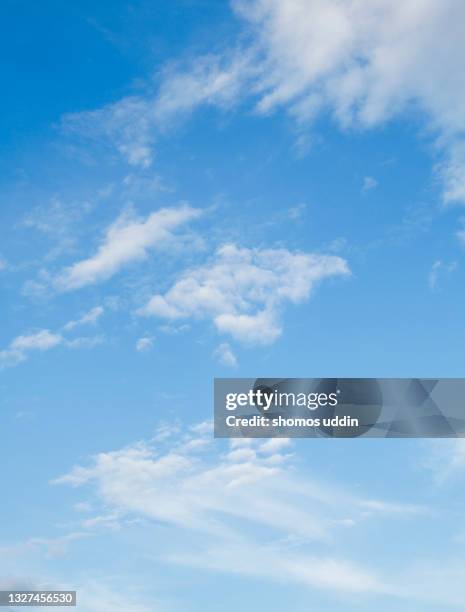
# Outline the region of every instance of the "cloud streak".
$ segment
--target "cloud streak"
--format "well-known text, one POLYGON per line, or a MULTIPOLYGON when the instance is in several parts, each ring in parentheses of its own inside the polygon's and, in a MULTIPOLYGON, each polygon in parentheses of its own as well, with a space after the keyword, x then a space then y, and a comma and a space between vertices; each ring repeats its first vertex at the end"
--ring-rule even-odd
POLYGON ((61 344, 64 340, 62 335, 50 332, 47 328, 31 334, 21 335, 14 338, 6 349, 0 351, 0 367, 12 366, 26 360, 29 354, 33 352, 45 352, 61 344))
POLYGON ((61 291, 70 291, 101 282, 106 281, 131 262, 143 260, 148 257, 149 251, 158 246, 167 244, 175 239, 174 230, 201 215, 201 211, 186 205, 170 208, 163 208, 151 214, 144 220, 135 219, 127 214, 121 215, 106 231, 103 239, 95 254, 88 258, 77 262, 63 270, 55 280, 55 287, 61 291))
POLYGON ((83 316, 76 320, 69 321, 63 328, 65 331, 69 331, 79 326, 86 325, 95 325, 103 314, 104 312, 104 308, 100 306, 96 306, 84 314, 83 316))
POLYGON ((0 350, 0 368, 11 367, 27 360, 30 355, 35 352, 45 352, 60 346, 65 346, 72 349, 81 348, 92 348, 104 342, 104 337, 100 335, 91 337, 80 337, 68 339, 66 334, 78 326, 85 325, 95 325, 98 320, 105 310, 101 307, 95 307, 86 313, 79 319, 70 321, 61 328, 61 331, 56 332, 52 332, 48 329, 43 329, 33 333, 23 334, 16 337, 11 341, 7 348, 0 350))

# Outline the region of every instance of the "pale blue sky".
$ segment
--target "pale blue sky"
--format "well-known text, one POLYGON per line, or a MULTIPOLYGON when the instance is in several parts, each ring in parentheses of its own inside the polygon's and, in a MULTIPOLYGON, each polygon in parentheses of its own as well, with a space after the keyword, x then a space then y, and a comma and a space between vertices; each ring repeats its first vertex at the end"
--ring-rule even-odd
POLYGON ((324 440, 237 445, 211 439, 213 376, 276 377, 369 376, 463 376, 465 201, 465 88, 463 73, 465 7, 459 0, 395 2, 384 0, 243 0, 230 3, 189 0, 57 3, 4 1, 0 13, 4 95, 0 98, 0 180, 2 319, 0 352, 2 503, 0 527, 0 585, 77 588, 81 612, 233 611, 239 609, 352 611, 411 612, 463 609, 465 597, 463 470, 465 449, 458 441, 324 440))

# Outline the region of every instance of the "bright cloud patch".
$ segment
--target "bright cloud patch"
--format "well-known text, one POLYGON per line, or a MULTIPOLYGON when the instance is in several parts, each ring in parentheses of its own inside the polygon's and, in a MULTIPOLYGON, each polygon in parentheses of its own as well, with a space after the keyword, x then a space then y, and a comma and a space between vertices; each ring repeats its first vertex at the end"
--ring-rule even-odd
POLYGON ((233 368, 237 366, 237 359, 231 347, 228 343, 221 343, 214 351, 213 355, 218 361, 222 365, 233 368))
POLYGON ((54 483, 89 488, 96 493, 97 502, 110 513, 129 520, 139 517, 163 526, 169 546, 165 551, 159 536, 156 554, 160 559, 173 563, 217 571, 253 576, 266 580, 284 580, 307 587, 328 589, 343 592, 389 592, 390 588, 378 578, 372 568, 364 568, 350 561, 333 557, 332 538, 343 539, 347 530, 376 517, 396 519, 415 516, 421 508, 352 496, 334 487, 323 486, 297 470, 293 462, 292 448, 288 440, 231 440, 229 446, 212 443, 210 426, 202 424, 189 430, 165 429, 151 441, 96 455, 87 466, 77 466, 54 483))
POLYGON ((129 96, 96 110, 69 114, 63 117, 61 125, 64 132, 79 136, 115 147, 118 152, 132 167, 147 168, 153 164, 153 147, 158 136, 178 121, 180 116, 185 116, 202 104, 228 108, 236 101, 242 87, 243 75, 249 71, 249 57, 245 54, 226 58, 211 56, 207 58, 198 58, 192 71, 171 73, 169 78, 163 78, 159 92, 150 91, 144 96, 129 96))
POLYGON ((59 334, 52 333, 45 329, 33 334, 25 335, 21 335, 12 340, 8 347, 0 352, 0 366, 7 366, 16 364, 27 359, 28 353, 36 351, 48 351, 63 342, 63 337, 59 334))
POLYGON ((70 321, 62 327, 60 332, 52 332, 48 329, 44 329, 34 333, 19 335, 11 341, 7 348, 0 350, 0 368, 17 365, 17 364, 26 360, 32 352, 44 352, 61 345, 71 349, 84 348, 92 348, 104 342, 104 336, 83 337, 71 338, 67 337, 67 333, 72 331, 76 327, 82 325, 95 324, 99 318, 103 313, 103 307, 95 307, 86 313, 79 319, 70 321))
POLYGON ((310 120, 321 110, 331 109, 343 127, 354 125, 369 127, 382 123, 407 110, 413 104, 429 118, 429 127, 439 135, 439 142, 447 151, 448 159, 443 168, 445 201, 465 201, 465 149, 462 138, 465 127, 465 84, 461 59, 465 53, 465 40, 461 25, 465 19, 465 4, 459 0, 436 2, 425 0, 404 3, 387 0, 264 0, 237 0, 234 5, 239 15, 252 25, 256 39, 255 46, 261 69, 260 75, 254 78, 259 95, 259 110, 266 112, 285 104, 300 122, 310 120))
POLYGON ((153 138, 153 120, 148 102, 141 97, 131 96, 97 110, 81 113, 74 113, 65 115, 62 121, 62 126, 65 132, 79 135, 84 134, 89 138, 100 141, 108 142, 115 146, 120 154, 127 160, 130 165, 146 168, 152 164, 153 158, 152 150, 153 138))
POLYGON ((437 289, 441 278, 450 274, 456 270, 457 266, 457 262, 446 263, 440 260, 436 260, 433 264, 431 268, 428 280, 431 290, 437 289))
POLYGON ((246 249, 231 244, 220 247, 211 263, 188 271, 163 295, 154 295, 139 314, 174 320, 191 317, 211 319, 219 332, 228 334, 240 342, 255 344, 270 344, 281 334, 280 311, 286 303, 298 304, 308 299, 316 284, 325 278, 349 274, 347 263, 341 257, 289 252, 285 249, 246 249))
POLYGON ((107 229, 105 236, 94 256, 76 263, 69 267, 65 268, 56 280, 56 286, 59 290, 66 291, 77 289, 106 280, 115 274, 123 267, 132 261, 146 258, 149 250, 161 243, 165 244, 174 238, 172 231, 191 220, 200 216, 200 210, 185 205, 175 208, 163 208, 149 215, 147 219, 143 221, 122 215, 107 229))
POLYGON ((148 336, 146 336, 139 338, 136 342, 136 350, 139 352, 146 352, 150 351, 153 347, 153 338, 148 336))
POLYGON ((259 113, 269 113, 281 107, 287 108, 301 125, 309 124, 320 112, 330 112, 342 127, 372 128, 415 108, 423 115, 445 156, 440 171, 444 184, 444 202, 465 202, 465 87, 462 58, 465 54, 465 39, 462 26, 465 20, 465 4, 459 0, 396 2, 387 0, 235 0, 232 7, 247 26, 249 45, 231 41, 231 50, 221 54, 195 58, 190 69, 163 70, 158 92, 149 87, 147 95, 128 97, 97 110, 66 116, 63 121, 65 129, 92 138, 110 142, 130 164, 146 167, 152 163, 152 148, 156 135, 171 125, 174 119, 206 104, 226 108, 243 101, 253 100, 259 113))

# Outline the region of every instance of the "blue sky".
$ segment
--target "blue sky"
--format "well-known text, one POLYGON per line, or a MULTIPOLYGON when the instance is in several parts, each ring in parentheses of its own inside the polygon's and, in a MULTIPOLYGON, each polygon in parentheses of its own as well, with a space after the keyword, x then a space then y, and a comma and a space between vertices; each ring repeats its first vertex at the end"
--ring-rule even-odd
POLYGON ((2 319, 0 354, 2 489, 5 493, 0 525, 0 582, 4 587, 77 588, 81 612, 141 612, 255 609, 409 611, 463 609, 465 593, 463 478, 465 449, 459 441, 385 440, 215 441, 211 436, 213 377, 463 376, 465 204, 465 86, 462 72, 464 6, 457 0, 394 3, 383 0, 244 0, 228 3, 207 1, 38 3, 15 1, 1 4, 3 92, 0 102, 0 179, 2 319))

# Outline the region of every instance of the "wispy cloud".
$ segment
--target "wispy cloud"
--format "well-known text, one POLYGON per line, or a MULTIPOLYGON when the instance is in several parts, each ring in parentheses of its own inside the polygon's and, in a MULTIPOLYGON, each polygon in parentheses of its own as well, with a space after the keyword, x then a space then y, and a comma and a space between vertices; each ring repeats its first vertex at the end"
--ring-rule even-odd
POLYGON ((228 343, 222 343, 213 351, 213 356, 217 359, 219 363, 227 367, 237 367, 237 359, 231 347, 228 343))
POLYGON ((375 189, 378 187, 378 181, 374 178, 370 176, 367 176, 363 178, 362 193, 366 193, 375 189))
POLYGON ((60 125, 63 133, 80 137, 112 147, 133 167, 148 168, 153 164, 155 154, 154 147, 158 138, 177 125, 182 117, 188 115, 200 105, 213 105, 224 108, 230 108, 238 98, 244 74, 250 72, 252 66, 246 53, 228 53, 225 57, 212 55, 197 58, 189 64, 189 69, 183 70, 178 67, 165 70, 159 88, 154 90, 148 83, 145 93, 141 95, 128 96, 96 110, 67 114, 62 119, 60 125))
POLYGON ((231 440, 228 448, 212 442, 208 423, 185 430, 167 429, 167 435, 117 450, 96 455, 87 466, 77 466, 53 483, 76 487, 91 486, 110 515, 141 517, 165 525, 165 529, 174 533, 188 532, 190 537, 181 537, 182 545, 171 543, 169 552, 159 552, 157 557, 167 562, 216 571, 253 576, 268 580, 283 579, 312 588, 321 588, 339 592, 389 593, 394 590, 372 570, 333 555, 313 554, 306 549, 307 544, 329 545, 333 540, 342 538, 345 529, 376 517, 407 518, 423 510, 415 506, 350 496, 336 487, 320 484, 295 468, 290 440, 231 440), (293 541, 301 543, 298 550, 288 544, 293 541))
POLYGON ((96 306, 87 312, 78 319, 69 321, 63 328, 65 331, 69 331, 79 326, 86 325, 95 325, 100 318, 104 312, 104 308, 100 306, 96 306))
POLYGON ((4 367, 14 365, 26 360, 30 353, 36 351, 42 352, 47 351, 59 345, 63 342, 63 336, 60 334, 56 334, 44 329, 32 334, 22 335, 15 337, 6 349, 0 351, 0 365, 4 367))
POLYGON ((465 159, 462 135, 465 127, 465 115, 462 110, 465 97, 465 86, 460 76, 462 69, 460 59, 465 51, 465 44, 458 28, 451 28, 449 24, 462 22, 465 16, 464 6, 454 0, 447 0, 439 4, 419 2, 414 7, 383 1, 351 3, 285 0, 276 4, 273 0, 237 1, 233 4, 238 14, 248 22, 253 29, 261 72, 255 83, 259 94, 258 108, 263 112, 286 106, 301 124, 313 119, 320 110, 330 111, 342 127, 355 126, 366 128, 382 124, 415 106, 427 119, 429 129, 436 132, 438 145, 445 151, 446 159, 441 171, 444 184, 444 201, 465 201, 465 159), (437 39, 442 41, 440 52, 433 51, 437 39))
POLYGON ((89 349, 104 344, 106 340, 103 335, 97 335, 93 336, 87 336, 74 338, 65 342, 65 344, 68 348, 75 349, 85 348, 89 349))
POLYGON ((229 52, 223 56, 217 55, 209 55, 196 58, 186 70, 172 67, 166 71, 158 91, 153 101, 154 109, 154 115, 161 126, 169 126, 181 115, 187 114, 201 105, 211 105, 219 107, 228 108, 234 105, 241 95, 241 90, 246 76, 253 71, 251 57, 247 51, 241 53, 229 52))
POLYGON ((456 236, 457 234, 457 237, 462 244, 465 245, 465 218, 462 218, 460 221, 461 225, 461 229, 458 230, 456 236))
POLYGON ((127 161, 131 165, 146 168, 150 166, 153 160, 154 126, 153 113, 150 100, 139 96, 130 96, 97 110, 65 115, 61 122, 61 128, 66 133, 109 144, 117 150, 127 161))
POLYGON ((153 347, 153 343, 154 341, 153 337, 149 336, 143 336, 136 341, 136 350, 139 352, 146 352, 150 351, 153 347))
POLYGON ((457 262, 452 262, 448 264, 440 260, 436 260, 433 264, 430 271, 428 279, 430 289, 433 291, 437 289, 439 285, 439 281, 442 276, 446 276, 453 272, 457 269, 457 262))
POLYGON ((48 240, 48 251, 45 256, 45 260, 54 260, 68 252, 74 252, 79 236, 82 231, 81 221, 94 209, 95 201, 88 200, 78 201, 67 201, 63 198, 53 197, 47 202, 33 208, 23 217, 22 225, 29 229, 34 230, 46 236, 48 240))
POLYGON ((79 608, 86 612, 167 612, 170 608, 156 601, 153 596, 143 595, 143 592, 147 585, 122 585, 122 581, 114 576, 108 577, 99 576, 98 579, 89 580, 77 585, 79 596, 79 608))
POLYGON ((95 111, 65 116, 62 123, 65 130, 109 142, 132 165, 148 166, 152 163, 154 143, 158 135, 201 104, 229 108, 247 100, 254 104, 257 112, 266 114, 285 107, 304 132, 320 112, 330 113, 342 128, 354 127, 368 129, 382 124, 415 108, 424 120, 444 158, 437 168, 444 185, 443 196, 444 202, 465 202, 465 115, 463 111, 465 98, 461 59, 465 52, 465 45, 460 28, 450 27, 465 20, 465 7, 455 0, 445 0, 441 3, 417 2, 414 6, 380 0, 372 2, 342 3, 337 0, 322 2, 315 0, 234 0, 233 9, 246 27, 247 37, 230 41, 229 50, 216 55, 210 54, 194 58, 188 67, 172 64, 161 72, 158 90, 150 86, 144 94, 125 98, 95 111), (441 39, 440 49, 435 43, 441 39))
POLYGON ((288 209, 288 214, 289 218, 295 221, 301 219, 304 215, 306 211, 307 207, 307 204, 303 203, 301 203, 288 209))
POLYGON ((173 230, 193 219, 198 218, 202 212, 187 205, 171 208, 163 208, 151 214, 144 220, 137 219, 128 214, 123 214, 106 230, 105 235, 95 255, 80 261, 64 269, 55 280, 55 287, 62 291, 69 291, 107 280, 132 261, 143 260, 148 256, 149 251, 159 245, 167 246, 175 237, 173 230))
POLYGON ((287 551, 276 545, 265 546, 245 540, 241 541, 237 539, 218 546, 213 546, 202 551, 201 555, 193 553, 171 553, 165 556, 165 560, 195 568, 246 576, 277 582, 283 581, 312 588, 327 589, 337 593, 362 593, 391 594, 391 590, 373 571, 353 563, 329 557, 322 557, 287 551))
POLYGON ((0 350, 0 368, 12 366, 16 365, 28 359, 29 355, 35 352, 45 352, 59 346, 64 346, 72 349, 79 348, 92 348, 104 342, 104 337, 101 335, 89 337, 84 337, 70 338, 65 335, 76 327, 82 325, 95 324, 99 318, 103 313, 103 307, 95 307, 82 316, 80 319, 70 321, 62 327, 60 331, 52 332, 47 329, 43 329, 36 332, 19 335, 11 341, 7 348, 0 350))
POLYGON ((458 439, 436 440, 429 445, 429 453, 425 461, 425 465, 432 473, 436 482, 441 484, 462 474, 465 472, 465 439, 459 437, 458 439))

